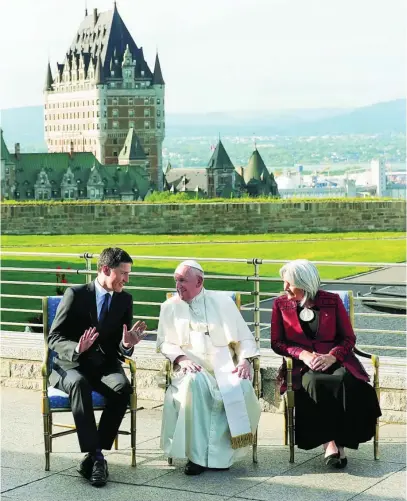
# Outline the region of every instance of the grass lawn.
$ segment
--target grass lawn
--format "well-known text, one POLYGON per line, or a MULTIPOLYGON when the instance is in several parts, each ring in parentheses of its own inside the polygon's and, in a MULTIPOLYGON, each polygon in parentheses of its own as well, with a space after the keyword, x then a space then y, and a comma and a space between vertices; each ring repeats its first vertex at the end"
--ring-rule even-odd
MULTIPOLYGON (((186 258, 241 258, 250 260, 254 258, 290 260, 297 258, 331 261, 396 262, 404 261, 406 252, 405 233, 380 233, 311 234, 223 235, 116 235, 6 236, 2 236, 2 250, 17 252, 45 252, 81 254, 85 252, 98 253, 108 245, 120 245, 135 257, 133 271, 172 274, 178 262, 165 260, 142 260, 141 256, 170 256, 186 258)), ((21 268, 21 271, 2 271, 2 281, 56 282, 55 273, 24 272, 23 268, 63 268, 84 269, 84 260, 79 258, 54 256, 45 257, 21 256, 3 256, 2 266, 21 268)), ((207 274, 227 275, 240 275, 242 280, 222 279, 206 279, 207 288, 231 290, 252 291, 254 283, 245 281, 245 277, 253 274, 253 266, 245 263, 202 263, 207 274)), ((2 294, 43 295, 55 295, 55 286, 2 284, 2 294)), ((334 279, 352 275, 369 269, 369 267, 339 266, 318 266, 322 279, 334 279)), ((133 277, 130 285, 153 287, 174 287, 172 278, 133 277)), ((40 299, 23 300, 2 297, 2 308, 40 309, 40 299)), ((131 291, 135 301, 146 301, 163 302, 165 291, 131 291)), ((35 313, 21 313, 2 311, 2 321, 27 322, 35 313)), ((134 305, 135 314, 157 316, 158 306, 134 305)), ((277 277, 280 265, 264 265, 259 268, 262 276, 277 277)), ((281 283, 261 283, 261 290, 271 292, 281 290, 281 283)), ((69 283, 83 283, 86 278, 82 275, 66 275, 69 283)), ((243 296, 244 302, 252 302, 251 296, 243 296)), ((155 328, 156 321, 148 321, 149 327, 155 328)), ((97 262, 94 258, 92 265, 94 270, 97 262)), ((9 330, 14 327, 3 326, 9 330)), ((14 329, 21 330, 21 326, 14 329)))

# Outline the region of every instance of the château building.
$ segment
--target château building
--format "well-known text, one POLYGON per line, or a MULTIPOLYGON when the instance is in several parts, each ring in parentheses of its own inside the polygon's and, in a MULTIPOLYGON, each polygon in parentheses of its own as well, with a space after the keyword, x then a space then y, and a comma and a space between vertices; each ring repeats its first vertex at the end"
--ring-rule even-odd
POLYGON ((122 149, 118 157, 118 165, 103 165, 96 158, 92 152, 75 152, 72 145, 69 153, 62 152, 50 153, 21 153, 19 143, 15 144, 14 153, 9 152, 3 136, 3 132, 0 128, 1 192, 1 199, 24 200, 107 200, 128 201, 143 200, 151 191, 150 181, 146 168, 147 158, 139 140, 134 130, 130 129, 122 149))
POLYGON ((87 11, 61 63, 57 63, 53 70, 48 62, 44 92, 45 103, 44 110, 45 139, 50 153, 88 152, 93 154, 101 165, 119 164, 119 155, 124 146, 129 130, 133 130, 139 139, 146 158, 145 166, 153 188, 162 190, 162 145, 165 135, 165 85, 157 53, 153 72, 144 58, 143 49, 136 44, 123 21, 114 2, 113 10, 99 13, 96 8, 89 16, 87 11))
POLYGON ((278 187, 273 174, 269 172, 257 148, 253 152, 246 166, 234 167, 232 162, 221 140, 219 140, 206 168, 173 168, 169 163, 164 170, 164 189, 173 193, 180 192, 194 194, 199 197, 214 198, 219 197, 223 198, 238 197, 245 195, 254 196, 268 196, 279 197, 278 187))

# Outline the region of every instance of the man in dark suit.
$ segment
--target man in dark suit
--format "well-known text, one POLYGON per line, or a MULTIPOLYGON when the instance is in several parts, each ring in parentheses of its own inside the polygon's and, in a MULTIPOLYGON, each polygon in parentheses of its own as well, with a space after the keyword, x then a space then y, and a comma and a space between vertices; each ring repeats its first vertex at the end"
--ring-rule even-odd
POLYGON ((67 289, 59 306, 48 337, 49 348, 57 353, 50 379, 51 384, 69 395, 81 451, 87 453, 77 470, 95 486, 105 486, 108 474, 107 465, 101 450, 111 448, 128 405, 132 388, 122 368, 123 355, 131 356, 135 345, 142 339, 147 324, 139 320, 132 326, 132 296, 122 290, 129 279, 132 261, 128 253, 119 248, 107 248, 102 251, 98 263, 98 274, 96 280, 90 284, 74 286, 67 289), (92 391, 97 391, 105 397, 105 407, 97 428, 92 405, 92 391))

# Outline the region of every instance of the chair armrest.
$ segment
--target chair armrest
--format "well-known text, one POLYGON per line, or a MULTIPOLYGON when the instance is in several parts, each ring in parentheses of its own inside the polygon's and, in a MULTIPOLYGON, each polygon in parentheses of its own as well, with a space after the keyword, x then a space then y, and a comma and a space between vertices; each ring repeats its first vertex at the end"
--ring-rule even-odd
POLYGON ((286 363, 287 367, 287 389, 285 394, 285 398, 287 406, 289 409, 294 408, 295 402, 294 392, 293 388, 292 379, 293 361, 292 357, 286 356, 282 357, 286 363))
POLYGON ((253 368, 253 387, 256 395, 259 400, 263 395, 262 394, 261 380, 260 373, 260 358, 258 356, 251 358, 250 362, 253 368))
POLYGON ((131 375, 135 375, 137 370, 136 362, 131 358, 126 356, 124 356, 124 363, 129 366, 131 375))
POLYGON ((49 358, 49 350, 47 345, 45 345, 45 347, 43 359, 41 367, 41 373, 43 378, 47 378, 48 380, 49 374, 48 368, 49 358))
POLYGON ((283 358, 287 365, 287 371, 292 371, 293 367, 293 361, 292 357, 287 356, 283 356, 283 358))
POLYGON ((361 357, 371 359, 374 355, 371 354, 363 351, 356 347, 354 347, 353 350, 355 354, 361 357))

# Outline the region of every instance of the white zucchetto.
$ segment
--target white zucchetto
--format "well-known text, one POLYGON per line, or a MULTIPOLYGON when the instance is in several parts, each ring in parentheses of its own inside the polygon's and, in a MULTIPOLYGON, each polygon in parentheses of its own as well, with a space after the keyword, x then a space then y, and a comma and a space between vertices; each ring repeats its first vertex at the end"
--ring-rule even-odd
POLYGON ((204 273, 204 271, 200 264, 194 260, 186 260, 181 263, 180 264, 177 268, 182 267, 180 266, 185 266, 189 267, 194 268, 204 273))

